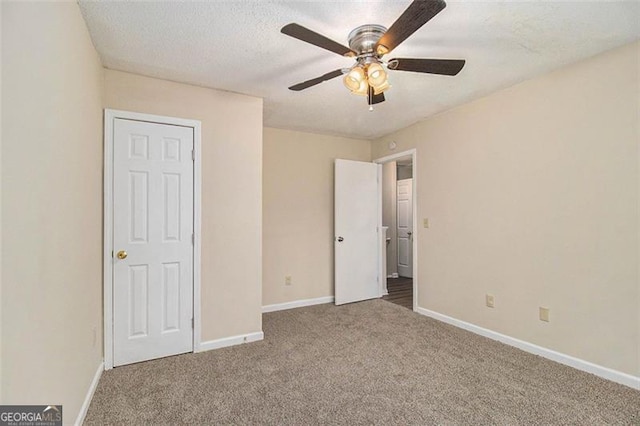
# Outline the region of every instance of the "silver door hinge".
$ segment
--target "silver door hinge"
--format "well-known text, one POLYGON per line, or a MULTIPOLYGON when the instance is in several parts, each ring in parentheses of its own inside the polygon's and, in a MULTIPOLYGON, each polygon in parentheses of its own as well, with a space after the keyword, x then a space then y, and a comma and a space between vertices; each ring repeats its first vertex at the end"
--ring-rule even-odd
POLYGON ((192 150, 192 161, 195 161, 195 150, 192 150))
POLYGON ((194 318, 192 318, 191 320, 192 330, 194 327, 194 318))
POLYGON ((112 249, 111 253, 112 259, 114 256, 114 252, 112 249))
POLYGON ((196 234, 192 233, 192 245, 196 244, 195 243, 195 235, 196 234))

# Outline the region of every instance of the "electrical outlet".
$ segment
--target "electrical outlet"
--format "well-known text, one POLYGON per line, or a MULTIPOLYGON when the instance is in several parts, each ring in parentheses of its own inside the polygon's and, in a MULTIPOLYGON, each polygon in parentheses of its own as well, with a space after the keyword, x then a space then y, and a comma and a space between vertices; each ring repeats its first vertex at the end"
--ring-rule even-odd
POLYGON ((492 308, 494 308, 495 304, 494 296, 489 294, 486 294, 486 306, 492 308))
POLYGON ((539 319, 542 321, 549 322, 550 320, 550 309, 548 308, 543 307, 539 307, 539 319))
POLYGON ((292 285, 292 277, 290 276, 285 276, 285 285, 289 286, 292 285))
POLYGON ((429 220, 428 218, 424 218, 423 221, 423 227, 425 228, 429 228, 429 220))

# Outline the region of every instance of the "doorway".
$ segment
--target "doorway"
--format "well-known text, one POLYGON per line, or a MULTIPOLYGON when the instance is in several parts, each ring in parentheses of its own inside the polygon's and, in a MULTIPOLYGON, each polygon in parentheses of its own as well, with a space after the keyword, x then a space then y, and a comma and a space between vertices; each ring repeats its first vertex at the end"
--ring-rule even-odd
POLYGON ((382 164, 382 183, 381 187, 382 211, 382 224, 387 233, 385 250, 383 254, 383 261, 386 267, 386 273, 384 278, 383 299, 414 310, 417 306, 417 273, 416 202, 416 183, 414 178, 416 170, 416 154, 414 149, 375 160, 376 163, 382 164))
POLYGON ((199 236, 200 226, 200 175, 199 162, 200 122, 112 110, 105 110, 105 253, 104 262, 105 368, 195 351, 199 346, 200 250, 199 236))

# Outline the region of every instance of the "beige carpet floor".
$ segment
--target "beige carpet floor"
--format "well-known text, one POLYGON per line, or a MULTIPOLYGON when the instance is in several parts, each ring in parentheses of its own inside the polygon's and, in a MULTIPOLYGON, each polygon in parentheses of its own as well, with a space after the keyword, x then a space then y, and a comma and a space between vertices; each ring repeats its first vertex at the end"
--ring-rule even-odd
POLYGON ((103 374, 87 415, 86 424, 186 424, 345 425, 368 424, 393 425, 471 425, 640 424, 640 392, 573 369, 419 315, 381 299, 343 306, 323 305, 265 314, 263 318, 264 341, 197 354, 188 354, 116 368, 103 374))

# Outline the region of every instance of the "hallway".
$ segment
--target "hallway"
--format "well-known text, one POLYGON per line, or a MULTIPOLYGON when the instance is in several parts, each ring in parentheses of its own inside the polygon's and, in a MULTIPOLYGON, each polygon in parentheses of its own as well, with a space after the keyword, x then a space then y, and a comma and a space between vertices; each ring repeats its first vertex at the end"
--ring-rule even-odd
POLYGON ((400 278, 388 278, 387 283, 388 295, 383 296, 383 300, 405 307, 413 311, 413 282, 412 278, 398 277, 400 278))

